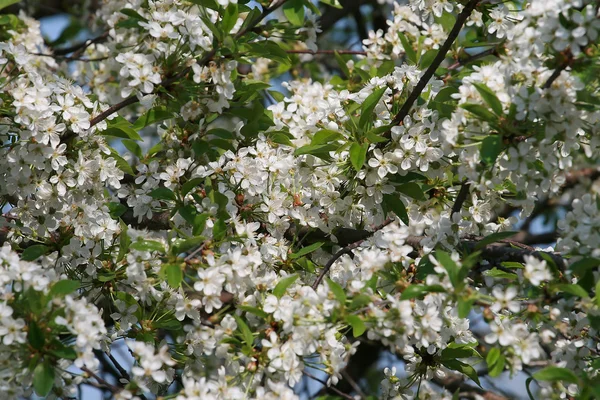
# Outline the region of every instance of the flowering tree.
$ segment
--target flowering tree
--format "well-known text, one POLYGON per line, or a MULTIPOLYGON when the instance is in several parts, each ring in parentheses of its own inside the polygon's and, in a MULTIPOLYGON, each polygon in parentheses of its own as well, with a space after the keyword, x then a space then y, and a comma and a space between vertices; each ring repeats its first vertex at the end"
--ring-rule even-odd
MULTIPOLYGON (((506 398, 511 395, 493 383, 498 375, 525 377, 520 393, 531 398, 600 397, 600 288, 598 284, 600 260, 600 98, 599 2, 588 0, 479 1, 475 0, 346 1, 326 0, 112 0, 97 3, 86 27, 93 37, 81 43, 71 37, 79 30, 70 25, 54 43, 42 39, 39 22, 20 11, 0 15, 0 294, 0 391, 10 398, 37 396, 66 399, 81 398, 81 387, 92 386, 117 399, 294 399, 311 380, 310 396, 325 398, 506 398), (321 39, 345 15, 354 15, 363 47, 348 49, 332 37, 321 39), (360 6, 371 3, 374 30, 367 32, 360 6), (548 233, 530 229, 545 217, 548 233), (382 355, 388 355, 389 368, 379 367, 382 355), (119 345, 129 358, 114 354, 119 345)), ((0 0, 3 9, 16 1, 0 0)))

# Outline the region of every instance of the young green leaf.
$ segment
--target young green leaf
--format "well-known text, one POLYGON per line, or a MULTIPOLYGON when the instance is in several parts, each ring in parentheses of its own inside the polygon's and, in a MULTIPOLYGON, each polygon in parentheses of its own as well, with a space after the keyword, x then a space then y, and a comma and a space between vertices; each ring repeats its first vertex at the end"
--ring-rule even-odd
POLYGON ((33 245, 26 248, 23 252, 21 256, 21 259, 25 261, 33 261, 45 254, 50 250, 50 247, 43 245, 37 244, 39 245, 33 245))
POLYGON ((353 142, 350 148, 350 160, 352 165, 356 171, 360 171, 365 162, 366 158, 366 154, 368 149, 368 143, 363 143, 362 145, 356 142, 353 142))
POLYGON ((297 274, 293 274, 286 277, 280 280, 273 290, 273 293, 276 297, 281 298, 285 293, 288 287, 294 283, 296 279, 298 279, 299 276, 297 274))
POLYGON ((377 104, 385 92, 388 88, 385 86, 374 90, 364 101, 361 106, 361 114, 359 122, 359 126, 362 128, 366 127, 367 123, 371 122, 372 118, 372 114, 377 104))
POLYGON ((502 103, 500 101, 493 91, 486 85, 482 83, 472 83, 481 96, 484 101, 489 105, 494 113, 499 116, 503 115, 502 103))
POLYGON ((540 381, 563 381, 571 383, 578 383, 579 379, 570 369, 553 366, 549 366, 533 374, 533 378, 540 381))
POLYGON ((47 396, 50 392, 54 384, 54 380, 55 374, 54 368, 47 359, 43 363, 39 363, 35 368, 33 374, 33 385, 35 392, 38 396, 43 397, 47 396))
POLYGON ((353 336, 356 338, 360 337, 366 330, 366 326, 364 322, 359 316, 350 314, 346 317, 346 321, 352 328, 353 332, 353 336))
POLYGON ((337 283, 333 281, 329 278, 326 278, 327 283, 331 291, 334 295, 336 299, 340 304, 344 304, 346 300, 346 294, 344 289, 337 283))
POLYGON ((314 244, 302 248, 298 251, 295 253, 290 254, 289 257, 291 259, 295 259, 299 258, 316 250, 324 245, 324 242, 319 242, 315 243, 312 243, 314 244))
POLYGON ((305 14, 304 5, 302 0, 288 0, 284 3, 283 7, 283 12, 286 17, 291 24, 295 26, 302 26, 304 23, 305 14))
POLYGON ((503 150, 504 146, 501 137, 498 135, 491 135, 482 140, 481 151, 481 158, 483 162, 489 165, 494 164, 497 158, 503 150))

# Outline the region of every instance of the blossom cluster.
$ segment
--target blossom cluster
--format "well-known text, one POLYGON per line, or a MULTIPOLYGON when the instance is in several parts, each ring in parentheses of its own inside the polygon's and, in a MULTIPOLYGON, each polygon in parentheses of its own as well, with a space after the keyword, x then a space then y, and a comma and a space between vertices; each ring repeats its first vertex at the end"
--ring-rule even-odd
POLYGON ((261 12, 242 1, 122 0, 103 3, 93 18, 102 38, 85 44, 77 67, 54 61, 36 22, 21 14, 9 39, 0 44, 0 198, 3 209, 0 256, 0 354, 2 391, 16 395, 74 395, 78 385, 91 384, 111 392, 117 400, 170 395, 177 399, 299 398, 294 388, 320 370, 325 386, 335 387, 343 380, 364 339, 383 347, 405 366, 400 378, 393 366, 382 371, 381 398, 452 398, 448 392, 433 385, 455 375, 478 384, 480 372, 494 378, 506 371, 515 375, 544 365, 555 375, 534 372, 542 397, 575 396, 595 381, 600 323, 596 287, 600 230, 597 193, 584 193, 590 182, 571 185, 575 168, 596 172, 600 113, 593 103, 596 78, 578 69, 597 59, 598 9, 589 1, 532 0, 518 11, 496 1, 475 5, 453 47, 439 65, 432 64, 467 5, 454 1, 412 0, 406 6, 394 1, 387 30, 371 31, 363 43, 364 55, 348 60, 336 57, 344 76, 319 76, 318 53, 293 66, 288 50, 318 49, 315 9, 300 1, 261 3, 261 12), (543 199, 561 197, 570 208, 559 222, 556 248, 534 248, 506 233, 521 219, 534 218, 543 199), (101 380, 97 355, 102 354, 118 371, 116 386, 101 380), (123 342, 134 366, 125 372, 109 352, 123 342), (285 92, 270 91, 266 79, 289 70, 294 77, 281 84, 285 92), (476 366, 484 358, 488 370, 476 366))

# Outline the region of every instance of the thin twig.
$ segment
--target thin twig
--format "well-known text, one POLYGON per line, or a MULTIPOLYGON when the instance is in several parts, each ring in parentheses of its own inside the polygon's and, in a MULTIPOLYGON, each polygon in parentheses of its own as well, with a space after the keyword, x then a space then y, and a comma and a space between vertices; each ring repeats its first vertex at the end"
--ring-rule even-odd
POLYGON ((345 369, 341 371, 341 373, 343 377, 350 385, 360 398, 360 399, 364 399, 368 397, 367 396, 362 390, 358 384, 346 370, 345 369))
MULTIPOLYGON (((114 113, 130 105, 137 103, 139 99, 136 95, 132 95, 121 102, 114 105, 90 120, 90 127, 95 125, 104 120, 114 113)), ((262 20, 284 4, 288 0, 280 0, 271 7, 265 8, 261 14, 244 29, 237 33, 233 38, 238 39, 252 29, 262 20)), ((174 76, 164 80, 157 86, 162 87, 168 87, 178 80, 182 78, 189 73, 192 67, 186 67, 174 76)), ((214 48, 204 56, 198 63, 199 65, 203 65, 213 58, 216 53, 216 48, 214 48)), ((142 93, 143 96, 148 94, 142 93)))
POLYGON ((80 369, 85 372, 92 377, 101 385, 113 393, 117 393, 121 391, 122 389, 111 384, 102 378, 85 366, 84 366, 80 369))
MULTIPOLYGON (((355 399, 351 396, 347 394, 332 386, 328 386, 332 391, 346 399, 353 400, 355 399)), ((310 373, 306 371, 303 371, 303 374, 312 379, 326 386, 327 386, 327 382, 320 379, 310 373)))
POLYGON ((491 55, 498 56, 498 48, 499 47, 495 46, 476 54, 472 55, 465 59, 456 61, 456 62, 448 67, 448 71, 454 70, 462 66, 475 61, 486 56, 491 55))
MULTIPOLYGON (((422 76, 417 84, 401 108, 392 121, 392 125, 399 125, 407 115, 415 102, 421 94, 439 66, 444 60, 452 45, 458 36, 464 24, 480 0, 470 0, 457 17, 456 21, 445 42, 440 48, 431 64, 422 76)), ((385 138, 391 136, 391 130, 384 133, 385 138)))
POLYGON ((395 221, 395 218, 388 218, 381 224, 375 227, 374 230, 368 233, 367 236, 357 241, 346 246, 333 255, 326 264, 312 286, 312 288, 316 290, 316 289, 335 262, 338 259, 345 254, 351 253, 355 249, 360 246, 363 242, 375 233, 395 221))
POLYGON ((101 43, 107 39, 109 35, 109 31, 105 31, 99 36, 95 38, 86 40, 87 41, 82 42, 66 48, 56 49, 52 51, 56 55, 66 55, 78 51, 84 51, 88 47, 96 43, 101 43))

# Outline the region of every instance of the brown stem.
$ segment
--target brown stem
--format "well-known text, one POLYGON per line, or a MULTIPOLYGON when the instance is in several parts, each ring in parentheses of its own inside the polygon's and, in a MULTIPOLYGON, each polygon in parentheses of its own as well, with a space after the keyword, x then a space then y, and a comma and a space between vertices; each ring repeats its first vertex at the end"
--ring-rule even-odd
MULTIPOLYGON (((440 48, 431 64, 425 72, 401 108, 392 121, 392 125, 399 125, 407 115, 415 102, 421 94, 439 66, 444 60, 452 45, 458 36, 464 24, 480 0, 470 0, 457 17, 456 21, 447 38, 443 45, 440 48)), ((391 135, 391 131, 388 131, 386 136, 391 135)))
MULTIPOLYGON (((355 399, 351 396, 347 394, 332 386, 328 387, 330 389, 340 396, 346 399, 353 400, 355 399)), ((305 370, 304 369, 303 374, 312 379, 326 386, 327 386, 327 382, 318 378, 305 370)))
POLYGON ((451 211, 451 216, 455 214, 456 213, 461 211, 462 207, 468 196, 470 191, 470 183, 464 182, 461 185, 461 187, 451 211))

